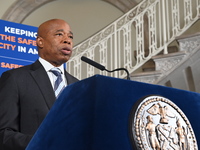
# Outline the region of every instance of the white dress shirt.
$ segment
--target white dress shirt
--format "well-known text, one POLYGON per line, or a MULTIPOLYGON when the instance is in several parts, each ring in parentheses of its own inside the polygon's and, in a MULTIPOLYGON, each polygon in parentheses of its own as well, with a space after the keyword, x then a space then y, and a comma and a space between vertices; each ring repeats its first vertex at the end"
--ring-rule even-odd
MULTIPOLYGON (((39 56, 39 60, 42 65, 47 73, 51 82, 53 88, 54 88, 54 84, 57 78, 50 70, 53 68, 54 68, 56 67, 52 65, 52 64, 40 57, 39 56)), ((67 84, 67 83, 64 73, 64 65, 63 64, 60 66, 55 68, 59 68, 61 71, 61 75, 64 81, 65 87, 67 84)))

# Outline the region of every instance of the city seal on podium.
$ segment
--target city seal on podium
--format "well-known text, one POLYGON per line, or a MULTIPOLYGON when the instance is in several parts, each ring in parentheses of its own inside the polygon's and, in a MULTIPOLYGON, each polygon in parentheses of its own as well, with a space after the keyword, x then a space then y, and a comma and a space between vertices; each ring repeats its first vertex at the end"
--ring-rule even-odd
POLYGON ((130 114, 129 122, 130 128, 129 126, 130 132, 131 142, 134 149, 141 150, 198 150, 197 141, 193 130, 191 125, 189 121, 185 115, 179 107, 175 105, 172 101, 164 97, 155 95, 151 95, 144 98, 140 100, 134 105, 130 114))

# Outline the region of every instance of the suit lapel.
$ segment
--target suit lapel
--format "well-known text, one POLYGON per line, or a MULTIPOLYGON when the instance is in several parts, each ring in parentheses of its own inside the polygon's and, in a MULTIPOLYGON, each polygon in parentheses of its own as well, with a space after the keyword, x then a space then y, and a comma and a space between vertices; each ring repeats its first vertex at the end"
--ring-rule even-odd
POLYGON ((65 70, 65 76, 67 81, 67 85, 71 84, 75 82, 70 74, 65 70))
POLYGON ((44 99, 45 100, 47 105, 49 108, 50 109, 54 103, 56 98, 55 99, 55 95, 49 78, 45 70, 39 61, 38 60, 33 64, 32 65, 32 70, 31 74, 34 79, 36 82, 39 88, 43 95, 44 99))

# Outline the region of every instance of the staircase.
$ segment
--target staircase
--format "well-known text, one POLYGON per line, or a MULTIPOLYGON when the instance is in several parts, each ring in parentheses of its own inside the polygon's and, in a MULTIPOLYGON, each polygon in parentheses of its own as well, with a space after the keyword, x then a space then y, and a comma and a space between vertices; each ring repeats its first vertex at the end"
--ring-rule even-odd
MULTIPOLYGON (((197 40, 199 35, 194 35, 190 37, 179 37, 187 30, 199 19, 200 0, 170 0, 166 1, 160 0, 147 0, 142 2, 136 7, 131 10, 104 29, 74 48, 73 56, 67 64, 69 72, 78 78, 82 79, 98 74, 120 78, 126 78, 126 72, 116 72, 112 74, 96 69, 80 60, 81 56, 85 56, 96 61, 105 66, 109 70, 123 67, 129 70, 132 80, 175 87, 171 82, 172 80, 168 78, 174 72, 191 57, 194 51, 198 51, 197 44, 195 48, 191 51, 182 48, 189 41, 197 40), (177 42, 179 44, 172 44, 177 42)), ((179 88, 198 92, 198 88, 194 88, 195 86, 190 83, 188 86, 180 87, 179 88)))
POLYGON ((178 60, 180 61, 175 61, 179 59, 173 58, 172 62, 176 62, 173 64, 169 66, 173 66, 172 67, 162 74, 159 79, 155 82, 153 83, 163 85, 180 89, 192 91, 200 93, 200 58, 200 33, 196 33, 196 34, 178 37, 177 39, 179 43, 179 52, 177 53, 182 53, 181 56, 177 56, 182 59, 178 60))
POLYGON ((168 47, 169 54, 159 54, 155 56, 148 62, 144 65, 142 67, 142 72, 137 73, 133 73, 131 76, 131 80, 132 80, 149 83, 153 84, 157 84, 191 91, 198 92, 200 93, 200 84, 199 86, 200 80, 200 58, 200 33, 184 36, 179 37, 176 39, 180 46, 176 46, 168 47))

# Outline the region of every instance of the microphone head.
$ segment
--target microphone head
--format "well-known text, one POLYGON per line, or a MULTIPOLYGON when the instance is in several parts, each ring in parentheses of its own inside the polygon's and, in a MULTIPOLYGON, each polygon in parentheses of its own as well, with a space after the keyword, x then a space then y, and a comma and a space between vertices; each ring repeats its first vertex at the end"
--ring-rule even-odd
POLYGON ((82 56, 81 59, 83 61, 99 69, 103 71, 104 69, 105 71, 105 67, 98 63, 84 56, 82 56))

